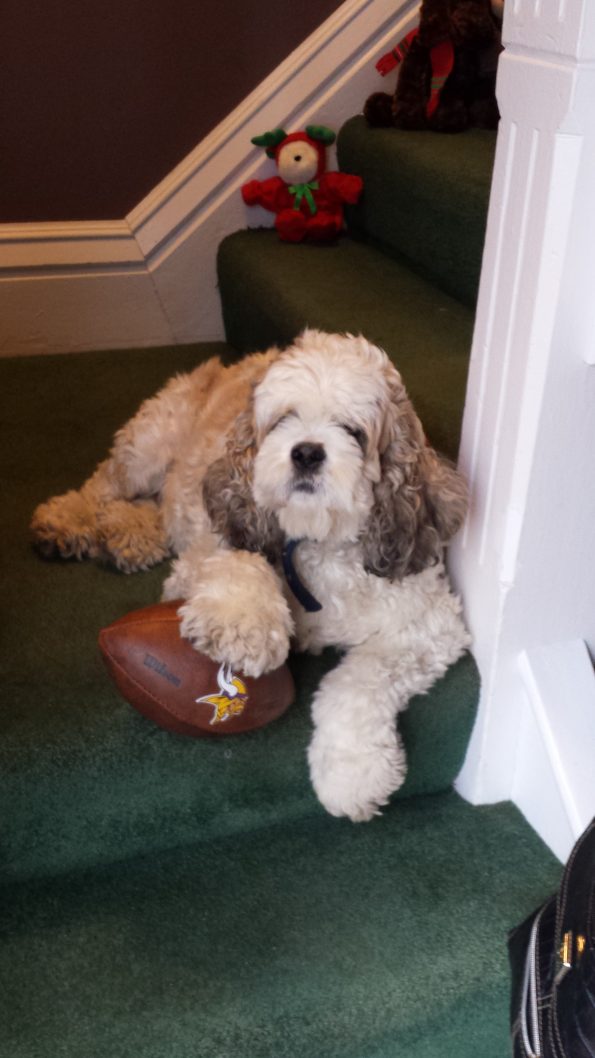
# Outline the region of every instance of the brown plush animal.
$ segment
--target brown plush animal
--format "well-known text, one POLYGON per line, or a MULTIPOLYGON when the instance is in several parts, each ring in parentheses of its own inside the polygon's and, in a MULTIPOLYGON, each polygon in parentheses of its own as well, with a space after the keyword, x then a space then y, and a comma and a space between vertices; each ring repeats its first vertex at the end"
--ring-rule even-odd
POLYGON ((469 127, 496 128, 499 118, 495 92, 497 62, 501 46, 502 0, 422 0, 418 30, 408 35, 395 49, 380 60, 376 67, 384 74, 400 64, 397 86, 394 96, 376 92, 367 99, 364 109, 365 117, 370 125, 414 130, 429 129, 444 132, 459 132, 469 127))

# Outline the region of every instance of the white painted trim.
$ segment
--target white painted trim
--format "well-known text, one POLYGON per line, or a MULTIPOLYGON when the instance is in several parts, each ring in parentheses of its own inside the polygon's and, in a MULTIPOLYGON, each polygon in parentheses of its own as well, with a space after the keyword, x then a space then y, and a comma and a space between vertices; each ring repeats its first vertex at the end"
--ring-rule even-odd
POLYGON ((375 59, 411 27, 416 17, 418 0, 348 0, 268 77, 124 219, 115 221, 0 225, 0 355, 104 348, 106 342, 122 347, 223 338, 223 331, 215 271, 216 249, 222 238, 239 228, 272 224, 271 214, 244 206, 238 190, 247 179, 270 172, 271 162, 249 142, 252 136, 274 127, 298 128, 313 120, 338 129, 345 119, 360 111, 368 94, 383 85, 374 68, 375 59), (54 294, 60 289, 59 311, 53 312, 54 294), (65 310, 70 296, 72 326, 65 310), (104 314, 107 303, 111 317, 107 326, 104 314), (131 290, 136 308, 131 312, 131 290))
POLYGON ((144 263, 144 258, 127 221, 113 221, 12 224, 0 225, 0 274, 37 271, 44 268, 72 269, 93 266, 106 266, 119 267, 144 263))
POLYGON ((516 753, 513 798, 537 831, 547 835, 547 842, 561 860, 566 860, 573 845, 595 814, 595 673, 584 641, 574 640, 525 651, 520 655, 519 666, 528 704, 516 753))
POLYGON ((503 53, 497 78, 501 115, 459 459, 471 482, 471 516, 451 551, 451 572, 464 603, 482 683, 478 719, 456 788, 474 804, 513 798, 543 839, 562 859, 595 811, 593 772, 595 695, 592 670, 584 642, 595 654, 595 568, 591 561, 593 494, 586 484, 595 477, 595 378, 588 362, 593 360, 595 213, 592 206, 592 175, 595 163, 595 117, 592 106, 595 83, 595 7, 590 0, 516 0, 505 4, 503 53))

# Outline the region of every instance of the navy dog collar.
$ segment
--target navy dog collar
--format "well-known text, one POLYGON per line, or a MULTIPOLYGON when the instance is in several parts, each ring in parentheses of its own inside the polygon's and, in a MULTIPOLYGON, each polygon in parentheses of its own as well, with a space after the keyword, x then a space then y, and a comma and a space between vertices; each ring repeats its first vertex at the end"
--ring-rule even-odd
POLYGON ((293 539, 286 542, 282 552, 282 565, 286 580, 290 589, 303 608, 308 612, 317 612, 322 609, 322 605, 318 601, 308 590, 304 585, 298 575, 293 563, 293 554, 296 548, 302 541, 301 539, 293 539))

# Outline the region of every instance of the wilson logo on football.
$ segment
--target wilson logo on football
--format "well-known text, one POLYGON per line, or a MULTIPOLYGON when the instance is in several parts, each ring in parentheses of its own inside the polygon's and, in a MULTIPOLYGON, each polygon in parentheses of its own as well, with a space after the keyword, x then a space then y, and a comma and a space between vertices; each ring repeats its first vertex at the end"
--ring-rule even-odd
POLYGON ((245 684, 239 677, 234 675, 230 665, 223 663, 218 670, 217 679, 219 690, 218 694, 207 695, 194 699, 198 705, 204 703, 212 706, 214 711, 210 721, 211 725, 222 723, 234 717, 242 714, 248 701, 248 696, 245 684))

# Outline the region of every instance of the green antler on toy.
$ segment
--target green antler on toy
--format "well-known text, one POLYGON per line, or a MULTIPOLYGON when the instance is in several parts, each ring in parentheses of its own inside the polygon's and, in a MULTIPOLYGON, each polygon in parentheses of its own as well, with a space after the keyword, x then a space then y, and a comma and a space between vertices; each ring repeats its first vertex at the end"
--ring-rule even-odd
POLYGON ((323 143, 328 146, 332 144, 336 139, 336 135, 333 131, 326 127, 321 125, 310 125, 306 127, 306 134, 312 139, 323 143))
POLYGON ((250 141, 255 145, 261 147, 265 147, 267 156, 271 158, 275 157, 275 148, 286 138, 287 134, 283 129, 278 128, 267 132, 259 136, 253 137, 250 141))

